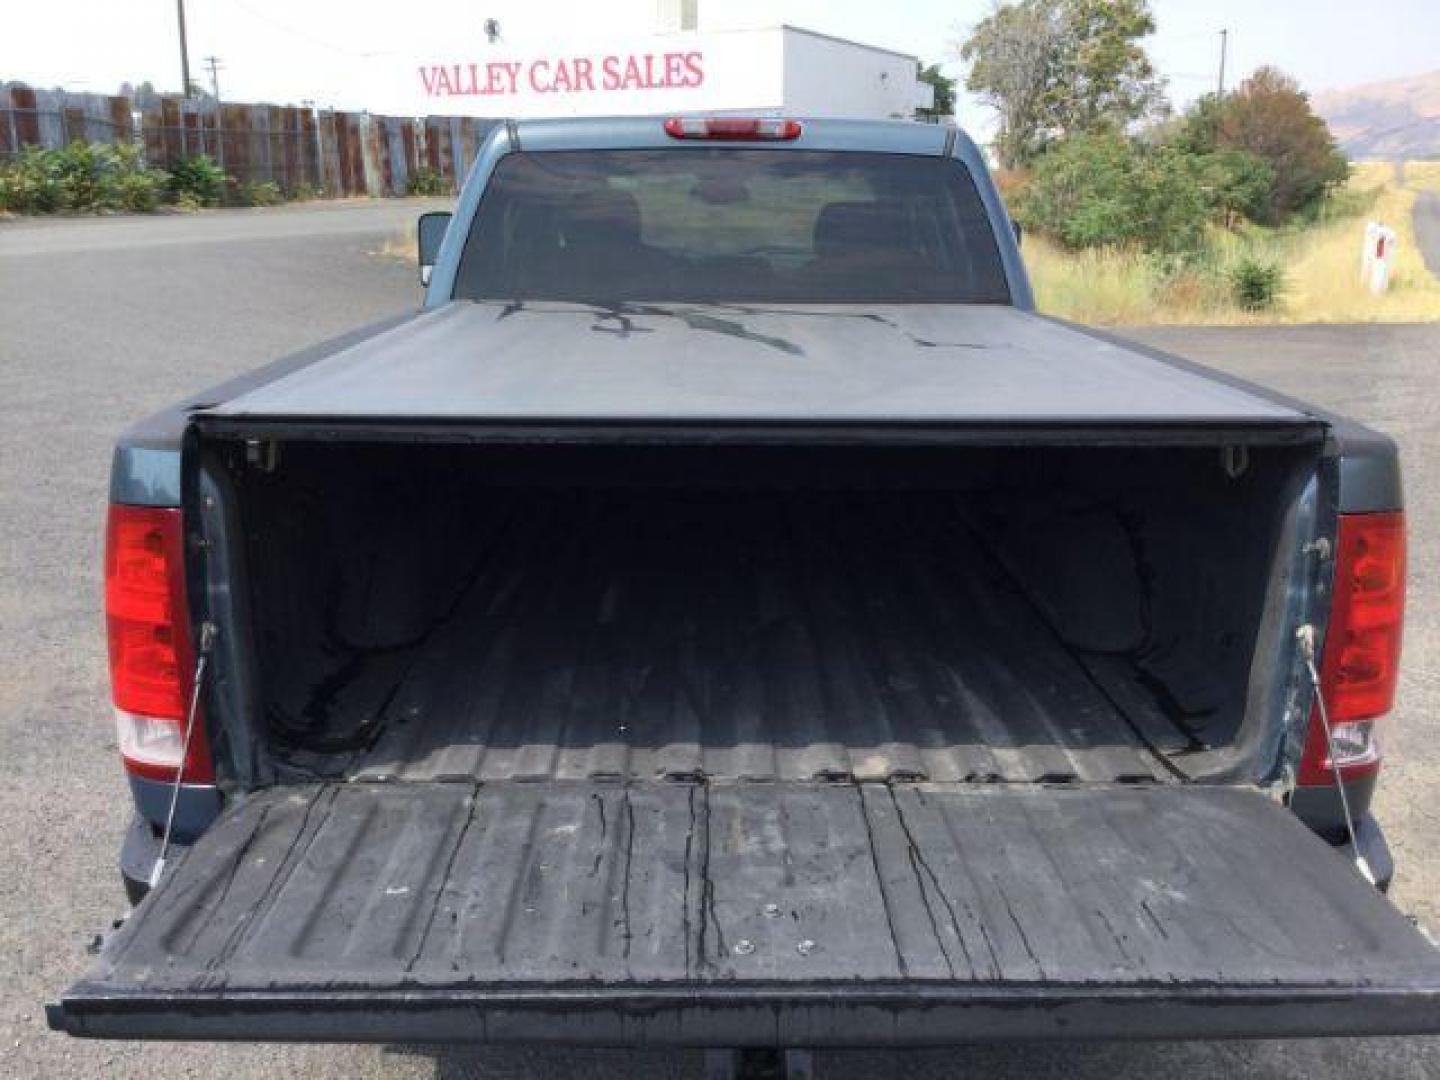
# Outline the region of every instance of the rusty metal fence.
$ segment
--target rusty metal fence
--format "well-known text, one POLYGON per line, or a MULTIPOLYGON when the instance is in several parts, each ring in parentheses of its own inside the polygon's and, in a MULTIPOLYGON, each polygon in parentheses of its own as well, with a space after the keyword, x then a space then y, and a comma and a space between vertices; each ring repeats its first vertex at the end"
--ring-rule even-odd
POLYGON ((162 168, 195 154, 207 154, 239 183, 271 182, 290 194, 304 186, 330 196, 407 194, 422 170, 431 171, 443 184, 457 189, 484 138, 500 120, 451 116, 414 118, 262 104, 217 103, 212 100, 153 94, 141 98, 36 90, 22 84, 0 84, 0 162, 16 155, 26 146, 60 148, 74 141, 136 144, 148 162, 162 168))

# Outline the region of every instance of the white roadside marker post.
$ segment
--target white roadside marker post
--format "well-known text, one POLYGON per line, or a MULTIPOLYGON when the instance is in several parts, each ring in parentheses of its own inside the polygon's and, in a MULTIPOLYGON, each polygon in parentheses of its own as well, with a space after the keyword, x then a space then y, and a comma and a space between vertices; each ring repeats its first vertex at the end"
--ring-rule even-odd
POLYGON ((1367 226, 1366 235, 1367 242, 1365 259, 1362 263, 1362 274, 1371 292, 1377 296, 1388 291, 1398 237, 1394 230, 1380 223, 1372 222, 1367 226))
POLYGON ((1377 221, 1371 220, 1366 223, 1362 242, 1360 266, 1360 281, 1362 285, 1368 284, 1372 275, 1375 257, 1377 233, 1381 226, 1377 221))

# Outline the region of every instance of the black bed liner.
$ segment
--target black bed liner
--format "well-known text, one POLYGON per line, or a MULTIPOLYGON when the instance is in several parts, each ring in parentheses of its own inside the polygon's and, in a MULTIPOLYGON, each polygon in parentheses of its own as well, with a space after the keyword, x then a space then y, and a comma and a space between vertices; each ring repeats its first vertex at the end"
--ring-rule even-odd
POLYGON ((1252 790, 1191 785, 1109 786, 507 783, 320 784, 264 791, 234 808, 188 852, 107 946, 95 971, 49 1010, 51 1025, 88 1036, 807 1046, 1044 1037, 1123 1038, 1421 1032, 1440 1029, 1440 954, 1338 855, 1277 804, 1252 790))
POLYGON ((366 712, 359 702, 382 692, 385 703, 376 740, 356 754, 291 755, 291 763, 330 774, 377 780, 720 779, 724 780, 1157 781, 1172 779, 1192 740, 1143 693, 1116 694, 1136 677, 1122 661, 1068 648, 970 530, 949 519, 938 525, 896 505, 862 517, 844 497, 807 501, 804 514, 788 503, 689 505, 680 525, 657 529, 654 499, 608 500, 582 519, 549 503, 509 517, 527 524, 497 530, 475 587, 417 656, 399 656, 335 697, 330 710, 366 712))

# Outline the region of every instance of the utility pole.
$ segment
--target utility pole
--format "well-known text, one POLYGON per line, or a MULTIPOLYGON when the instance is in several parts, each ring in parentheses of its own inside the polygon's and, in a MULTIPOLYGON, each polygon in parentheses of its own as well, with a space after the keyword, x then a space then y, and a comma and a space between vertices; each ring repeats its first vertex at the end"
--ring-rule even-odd
POLYGON ((1225 75, 1228 41, 1228 28, 1219 30, 1220 38, 1220 54, 1217 97, 1223 99, 1225 91, 1225 75))
POLYGON ((218 106, 220 100, 220 93, 218 81, 218 71, 223 69, 223 65, 218 57, 212 55, 204 58, 204 62, 209 70, 211 81, 213 95, 218 106))
POLYGON ((204 58, 204 63, 208 67, 211 80, 212 92, 214 99, 216 138, 216 161, 223 169, 224 163, 223 116, 218 79, 218 71, 224 68, 219 57, 212 55, 204 58))
POLYGON ((191 84, 187 40, 184 0, 177 0, 177 12, 180 55, 182 75, 182 97, 189 98, 191 84))

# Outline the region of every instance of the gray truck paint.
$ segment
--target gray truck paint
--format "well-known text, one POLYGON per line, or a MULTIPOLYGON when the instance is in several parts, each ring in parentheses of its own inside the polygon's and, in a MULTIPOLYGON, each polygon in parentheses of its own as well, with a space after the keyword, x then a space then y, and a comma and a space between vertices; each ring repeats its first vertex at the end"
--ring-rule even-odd
MULTIPOLYGON (((174 837, 182 842, 188 842, 202 833, 222 809, 222 799, 216 787, 208 784, 183 784, 176 800, 175 813, 174 837)), ((127 777, 137 812, 146 822, 163 823, 167 818, 174 788, 171 782, 133 776, 127 777)))

